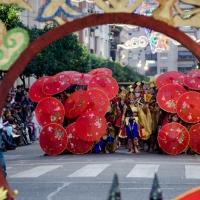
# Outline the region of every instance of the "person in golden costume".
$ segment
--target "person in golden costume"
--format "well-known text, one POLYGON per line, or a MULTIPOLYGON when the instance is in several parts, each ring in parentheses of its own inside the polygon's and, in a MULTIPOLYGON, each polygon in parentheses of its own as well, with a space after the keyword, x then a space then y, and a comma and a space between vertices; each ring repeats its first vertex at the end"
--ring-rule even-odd
POLYGON ((145 95, 144 96, 144 100, 141 95, 141 91, 139 85, 137 85, 134 92, 135 93, 131 92, 128 95, 128 104, 124 106, 123 111, 121 123, 121 127, 128 126, 129 124, 129 119, 130 117, 134 118, 134 122, 138 124, 138 127, 139 137, 135 137, 134 140, 133 144, 132 146, 132 142, 130 140, 128 141, 129 147, 129 152, 132 153, 134 152, 139 154, 138 145, 139 138, 143 140, 147 140, 150 136, 152 131, 151 127, 152 123, 152 120, 150 111, 148 107, 148 102, 151 96, 145 95))

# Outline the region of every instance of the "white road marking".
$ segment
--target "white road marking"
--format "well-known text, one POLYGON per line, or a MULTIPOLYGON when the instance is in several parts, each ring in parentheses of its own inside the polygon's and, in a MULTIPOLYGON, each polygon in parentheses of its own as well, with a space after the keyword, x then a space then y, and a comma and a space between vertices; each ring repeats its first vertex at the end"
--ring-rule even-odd
POLYGON ((198 165, 185 165, 185 175, 186 179, 200 179, 200 166, 198 165))
POLYGON ((6 167, 6 170, 13 168, 14 167, 6 167))
POLYGON ((135 166, 129 173, 126 177, 144 178, 154 178, 155 173, 158 171, 160 165, 150 164, 136 164, 135 166))
POLYGON ((111 164, 90 164, 88 165, 87 165, 78 170, 67 177, 95 177, 99 174, 111 164))
POLYGON ((62 187, 57 188, 57 190, 56 191, 49 194, 47 198, 47 200, 52 200, 54 196, 56 196, 61 190, 71 184, 69 183, 64 183, 62 187))
POLYGON ((22 172, 15 175, 11 176, 11 178, 36 178, 46 173, 58 168, 62 166, 63 165, 49 165, 47 166, 39 166, 29 170, 25 171, 22 172))

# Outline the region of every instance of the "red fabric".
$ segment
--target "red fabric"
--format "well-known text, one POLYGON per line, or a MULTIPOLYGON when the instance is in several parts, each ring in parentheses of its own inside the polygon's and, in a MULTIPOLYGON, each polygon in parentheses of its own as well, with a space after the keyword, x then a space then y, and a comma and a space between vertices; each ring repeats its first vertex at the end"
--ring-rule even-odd
POLYGON ((192 149, 197 153, 200 154, 200 125, 199 123, 191 127, 191 129, 189 131, 190 136, 190 140, 189 144, 192 149))
POLYGON ((117 95, 118 91, 118 84, 116 80, 110 76, 106 75, 95 75, 97 76, 93 76, 90 80, 88 85, 88 89, 99 89, 104 91, 107 95, 109 99, 112 99, 117 95))
POLYGON ((49 155, 57 155, 63 152, 66 148, 68 140, 67 135, 67 134, 64 128, 58 124, 48 124, 47 126, 43 127, 43 128, 40 134, 39 139, 40 146, 44 152, 48 154, 49 155))
POLYGON ((200 90, 200 70, 198 69, 196 70, 194 70, 190 71, 186 76, 185 74, 184 80, 184 84, 191 89, 196 90, 200 90))
POLYGON ((67 149, 71 152, 75 154, 82 154, 86 153, 93 147, 94 143, 94 142, 85 141, 81 139, 78 136, 76 132, 76 130, 75 123, 71 124, 71 125, 67 127, 66 131, 68 136, 68 142, 67 149))
POLYGON ((183 85, 183 80, 185 75, 183 73, 175 71, 168 71, 170 72, 166 72, 160 75, 156 80, 156 84, 157 88, 160 88, 168 84, 174 84, 183 85))
POLYGON ((46 97, 48 98, 45 98, 39 102, 35 110, 35 115, 38 122, 41 126, 44 126, 50 123, 55 123, 60 124, 63 122, 65 114, 65 110, 62 104, 59 100, 56 99, 51 97, 46 97))
POLYGON ((76 122, 76 132, 77 134, 82 140, 87 141, 96 141, 100 139, 106 132, 107 126, 107 122, 104 116, 99 114, 99 113, 91 111, 87 112, 86 112, 79 116, 76 122))
POLYGON ((180 85, 168 84, 159 89, 157 96, 157 102, 161 109, 165 110, 167 112, 172 113, 176 113, 176 106, 178 98, 183 94, 186 93, 186 90, 181 86, 180 85))
POLYGON ((50 95, 46 95, 42 90, 42 88, 45 82, 51 78, 49 76, 45 76, 35 81, 30 88, 29 92, 29 96, 32 101, 37 102, 41 101, 44 98, 49 96, 50 95))
POLYGON ((92 70, 88 73, 90 74, 95 75, 105 75, 112 76, 112 70, 111 70, 107 68, 98 68, 96 69, 92 70))
POLYGON ((166 153, 175 155, 179 154, 185 150, 189 144, 189 139, 190 139, 188 130, 182 125, 177 123, 169 123, 162 127, 158 134, 158 142, 163 151, 167 152, 166 153))
POLYGON ((200 121, 200 93, 196 92, 186 92, 188 93, 184 93, 178 100, 177 105, 177 113, 180 118, 184 121, 190 123, 195 123, 200 121))
POLYGON ((70 96, 65 103, 65 114, 67 118, 74 118, 78 116, 85 110, 87 105, 88 105, 89 99, 89 97, 86 91, 82 90, 79 90, 70 95, 70 96))
POLYGON ((94 75, 88 74, 72 74, 70 75, 72 79, 72 84, 79 85, 88 85, 88 84, 90 80, 93 76, 94 75))

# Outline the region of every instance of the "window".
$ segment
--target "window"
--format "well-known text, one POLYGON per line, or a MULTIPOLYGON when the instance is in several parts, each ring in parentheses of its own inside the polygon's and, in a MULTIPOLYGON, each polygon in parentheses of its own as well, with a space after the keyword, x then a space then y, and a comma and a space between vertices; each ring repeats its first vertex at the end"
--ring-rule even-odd
POLYGON ((178 51, 178 60, 194 60, 195 58, 193 54, 189 51, 178 51))
POLYGON ((186 74, 191 71, 194 67, 193 65, 186 65, 182 66, 178 66, 178 71, 183 73, 186 74))
POLYGON ((160 70, 160 74, 168 71, 168 68, 166 67, 161 67, 160 70))
POLYGON ((146 52, 145 55, 145 59, 148 60, 157 60, 157 53, 153 54, 150 52, 146 52))
POLYGON ((152 66, 151 68, 151 65, 148 69, 148 71, 147 69, 145 75, 148 76, 155 76, 157 73, 157 66, 152 66))
POLYGON ((160 53, 160 59, 168 59, 168 53, 160 53))

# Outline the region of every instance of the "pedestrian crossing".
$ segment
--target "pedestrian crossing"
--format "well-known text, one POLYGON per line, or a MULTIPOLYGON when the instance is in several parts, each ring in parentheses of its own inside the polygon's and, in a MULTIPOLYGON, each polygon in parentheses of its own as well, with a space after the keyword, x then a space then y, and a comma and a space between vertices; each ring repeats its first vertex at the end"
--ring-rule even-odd
MULTIPOLYGON (((153 178, 155 174, 156 173, 160 174, 158 178, 162 178, 162 174, 166 174, 163 168, 161 166, 163 165, 157 164, 134 164, 130 167, 122 166, 126 169, 124 173, 121 173, 122 167, 121 167, 117 169, 115 165, 116 164, 83 164, 83 166, 80 166, 79 169, 73 169, 73 168, 69 170, 69 174, 66 175, 67 178, 94 178, 100 176, 107 176, 109 173, 112 177, 114 172, 119 173, 121 177, 128 178, 128 179, 133 178, 153 178), (114 171, 112 171, 112 170, 114 166, 114 171), (109 172, 113 172, 112 174, 109 172)), ((56 165, 44 165, 38 166, 32 167, 34 166, 30 166, 26 167, 29 169, 16 173, 17 172, 21 170, 19 169, 16 170, 16 166, 13 167, 9 166, 7 168, 8 174, 12 174, 8 177, 11 178, 36 178, 40 177, 44 175, 51 175, 51 176, 55 174, 57 169, 66 171, 64 172, 65 174, 68 169, 68 167, 64 165, 58 165, 54 164, 56 165), (16 171, 12 172, 14 168, 15 170, 16 171), (13 173, 8 173, 11 172, 13 173)), ((199 179, 200 181, 200 165, 196 165, 192 164, 194 165, 185 165, 182 168, 184 176, 180 178, 191 179, 199 179)))

